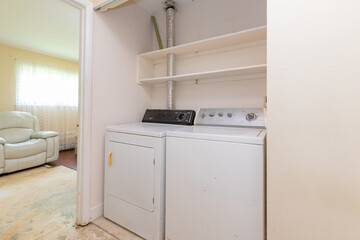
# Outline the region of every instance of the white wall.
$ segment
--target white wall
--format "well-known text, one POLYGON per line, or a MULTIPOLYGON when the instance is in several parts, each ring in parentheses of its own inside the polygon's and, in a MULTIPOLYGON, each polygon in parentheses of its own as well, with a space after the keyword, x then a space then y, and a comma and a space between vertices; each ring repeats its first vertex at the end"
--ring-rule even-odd
POLYGON ((91 197, 90 202, 93 213, 97 215, 102 212, 103 192, 104 141, 105 127, 109 125, 116 124, 140 121, 145 110, 150 105, 151 99, 151 92, 150 90, 136 84, 136 57, 138 53, 143 52, 150 51, 152 44, 152 28, 150 15, 141 8, 136 5, 132 5, 125 8, 121 8, 103 13, 94 13, 93 71, 92 118, 91 181, 91 197))
POLYGON ((268 157, 268 240, 356 240, 360 239, 360 110, 360 4, 359 0, 339 1, 303 1, 291 0, 287 1, 276 0, 268 2, 268 157))
MULTIPOLYGON (((234 32, 259 26, 266 25, 266 0, 239 1, 229 0, 196 0, 186 4, 179 4, 177 10, 175 18, 176 40, 177 45, 216 36, 234 32)), ((222 83, 201 83, 197 85, 193 84, 178 84, 175 91, 176 108, 181 109, 189 108, 195 110, 200 107, 263 107, 263 98, 266 94, 266 81, 264 77, 255 80, 229 81, 222 83)), ((166 108, 166 100, 167 94, 165 85, 153 87, 153 91, 152 108, 166 108)), ((164 47, 166 47, 165 28, 166 30, 166 17, 164 11, 161 10, 155 14, 161 34, 164 47)), ((153 40, 153 49, 158 49, 156 38, 154 33, 153 40)))
MULTIPOLYGON (((266 0, 220 0, 193 0, 192 2, 185 4, 177 4, 177 10, 175 16, 176 43, 177 45, 199 40, 234 32, 259 26, 266 25, 266 0)), ((156 17, 164 47, 166 47, 166 18, 165 13, 161 8, 155 15, 156 17)), ((158 49, 155 33, 153 39, 153 50, 158 49)))

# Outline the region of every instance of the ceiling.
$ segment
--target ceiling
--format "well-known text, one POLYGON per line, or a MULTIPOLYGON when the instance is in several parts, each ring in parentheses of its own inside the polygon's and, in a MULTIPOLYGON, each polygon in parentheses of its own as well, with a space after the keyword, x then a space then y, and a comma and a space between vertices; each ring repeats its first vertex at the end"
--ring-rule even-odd
MULTIPOLYGON (((76 9, 60 0, 0 0, 0 43, 24 49, 41 53, 74 61, 78 61, 79 57, 79 29, 80 11, 76 9)), ((165 0, 132 0, 151 14, 161 11, 165 0)), ((193 2, 194 0, 175 0, 177 6, 193 2)))
POLYGON ((80 14, 79 10, 59 0, 0 0, 0 43, 53 56, 75 61, 78 61, 79 55, 79 42, 80 14))

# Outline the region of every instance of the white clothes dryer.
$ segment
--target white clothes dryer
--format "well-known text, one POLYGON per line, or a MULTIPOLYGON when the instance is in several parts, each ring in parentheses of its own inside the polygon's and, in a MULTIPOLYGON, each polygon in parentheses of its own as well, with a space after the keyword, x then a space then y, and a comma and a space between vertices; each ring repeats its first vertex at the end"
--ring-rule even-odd
POLYGON ((150 240, 164 240, 165 196, 165 140, 167 131, 183 128, 183 124, 192 124, 194 119, 195 112, 191 111, 169 110, 147 110, 142 123, 129 124, 110 126, 106 128, 105 153, 105 174, 104 197, 104 216, 109 219, 144 238, 150 240), (159 124, 156 122, 170 122, 174 124, 159 124))
POLYGON ((265 140, 266 134, 264 113, 262 109, 200 109, 195 120, 195 126, 182 129, 178 129, 168 132, 166 142, 167 147, 166 156, 166 239, 177 240, 232 240, 236 239, 257 240, 264 240, 265 230, 265 140))

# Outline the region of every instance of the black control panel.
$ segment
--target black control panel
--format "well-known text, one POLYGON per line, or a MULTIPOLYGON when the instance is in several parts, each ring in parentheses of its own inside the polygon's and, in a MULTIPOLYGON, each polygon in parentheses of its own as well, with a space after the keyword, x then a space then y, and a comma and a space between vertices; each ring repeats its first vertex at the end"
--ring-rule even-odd
POLYGON ((191 110, 171 110, 151 109, 147 109, 141 122, 158 123, 168 124, 187 125, 193 125, 194 123, 195 115, 195 111, 191 110))

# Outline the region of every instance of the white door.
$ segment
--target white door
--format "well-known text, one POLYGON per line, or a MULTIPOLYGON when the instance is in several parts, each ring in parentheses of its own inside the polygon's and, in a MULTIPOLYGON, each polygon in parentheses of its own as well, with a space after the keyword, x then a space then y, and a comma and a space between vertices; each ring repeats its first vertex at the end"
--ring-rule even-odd
POLYGON ((154 163, 155 155, 153 148, 118 142, 110 142, 108 150, 112 153, 112 164, 107 169, 108 194, 120 200, 145 210, 152 213, 154 209, 154 183, 155 167, 154 163))

